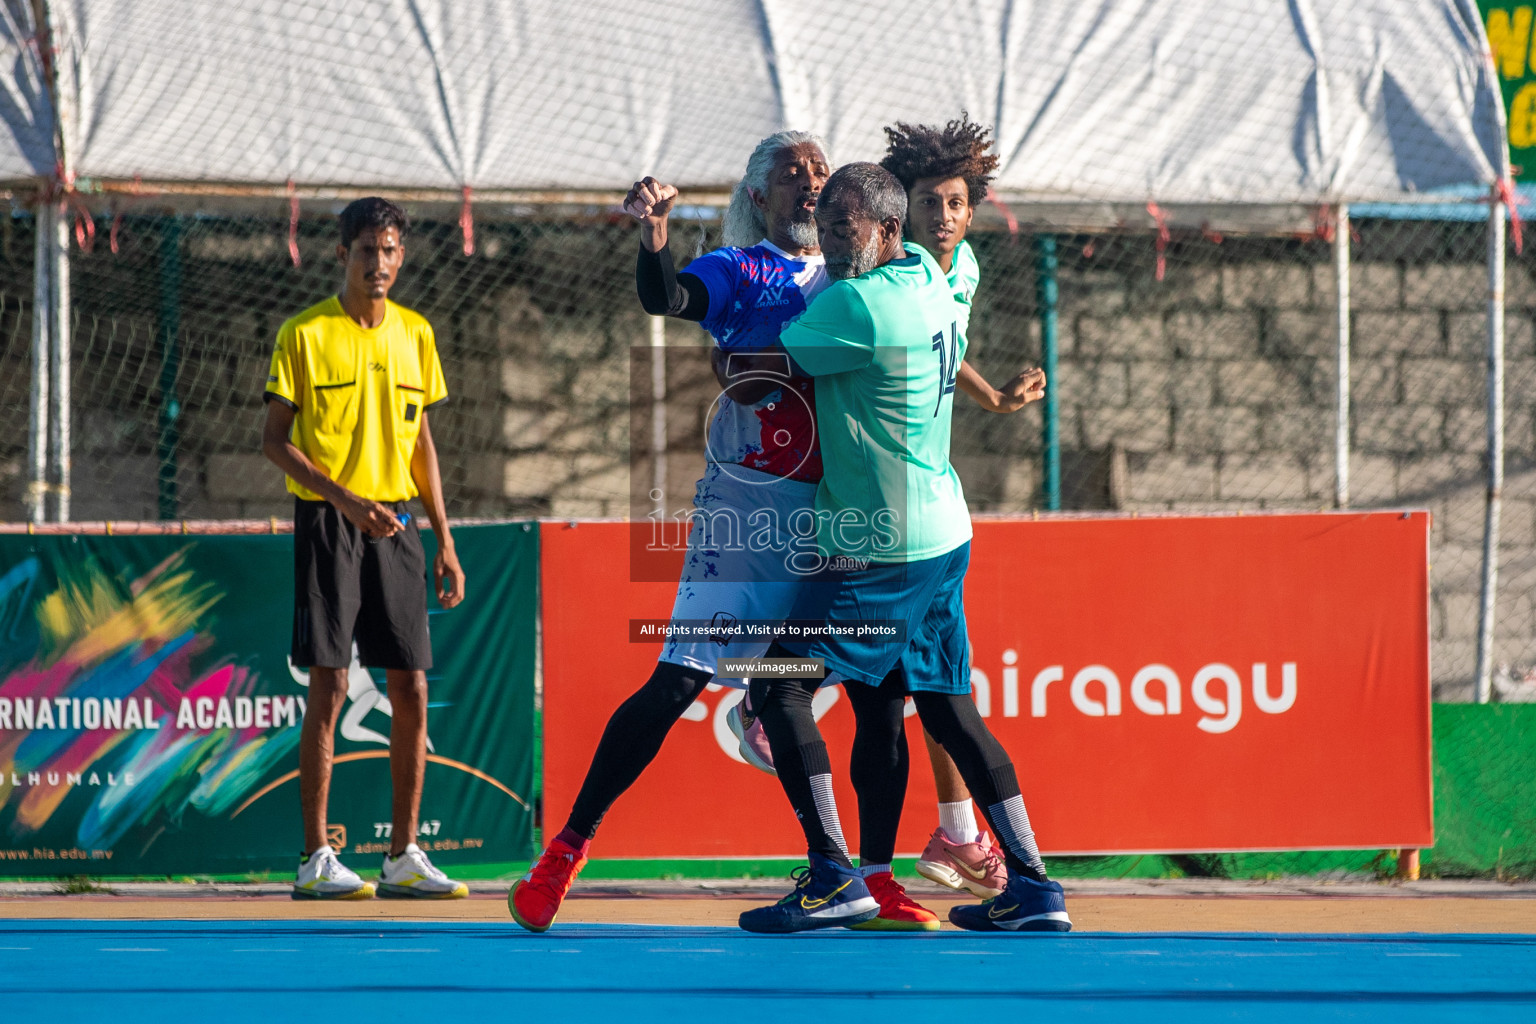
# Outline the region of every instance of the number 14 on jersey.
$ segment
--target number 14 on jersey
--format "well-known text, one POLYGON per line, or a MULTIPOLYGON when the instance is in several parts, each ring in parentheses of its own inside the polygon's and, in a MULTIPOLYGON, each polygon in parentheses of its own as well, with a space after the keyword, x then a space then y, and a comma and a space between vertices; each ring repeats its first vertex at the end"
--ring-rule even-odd
POLYGON ((955 392, 958 366, 958 337, 957 322, 952 321, 947 334, 943 331, 935 333, 932 338, 932 348, 938 353, 940 364, 940 389, 933 416, 937 417, 944 397, 955 392))

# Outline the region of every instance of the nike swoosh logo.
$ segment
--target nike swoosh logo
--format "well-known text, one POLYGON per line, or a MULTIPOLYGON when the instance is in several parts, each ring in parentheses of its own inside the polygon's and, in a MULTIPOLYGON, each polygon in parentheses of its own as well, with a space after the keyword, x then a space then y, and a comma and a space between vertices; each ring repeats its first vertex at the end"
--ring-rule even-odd
POLYGON ((987 869, 983 869, 973 870, 963 862, 951 856, 952 863, 963 872, 969 876, 974 880, 981 881, 987 877, 987 869))
POLYGON ((851 880, 844 883, 826 897, 815 900, 810 900, 803 896, 801 898, 801 904, 804 909, 811 910, 816 909, 826 904, 851 884, 851 880))
POLYGON ((988 907, 988 913, 989 919, 996 919, 1006 915, 1018 909, 1018 904, 1011 905, 1001 908, 1001 912, 995 904, 988 907))

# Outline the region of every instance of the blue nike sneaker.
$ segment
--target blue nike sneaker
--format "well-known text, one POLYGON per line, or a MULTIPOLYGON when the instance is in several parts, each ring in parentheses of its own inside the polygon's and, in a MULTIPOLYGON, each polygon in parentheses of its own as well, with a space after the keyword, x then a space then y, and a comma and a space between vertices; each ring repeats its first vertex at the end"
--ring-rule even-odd
POLYGON ((780 934, 832 927, 844 927, 868 921, 880 913, 880 905, 871 894, 857 869, 843 866, 823 856, 810 853, 809 866, 796 869, 792 876, 796 881, 796 888, 776 904, 747 911, 740 915, 739 926, 748 932, 780 934))
POLYGON ((1038 882, 1010 870, 1007 885, 1001 894, 978 905, 959 905, 950 909, 949 916, 951 923, 963 929, 977 931, 1010 931, 1069 932, 1071 928, 1061 885, 1056 881, 1038 882))

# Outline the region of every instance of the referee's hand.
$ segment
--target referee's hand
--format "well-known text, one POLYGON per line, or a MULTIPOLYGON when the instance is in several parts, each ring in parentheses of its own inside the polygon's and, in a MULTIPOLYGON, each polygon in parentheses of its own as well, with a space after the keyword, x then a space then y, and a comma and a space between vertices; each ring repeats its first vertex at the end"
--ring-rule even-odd
POLYGON ((352 501, 348 501, 341 505, 340 510, 345 517, 367 536, 376 538, 391 536, 404 528, 393 511, 381 503, 356 497, 352 501))
POLYGON ((462 601, 464 594, 465 576, 454 549, 440 547, 434 559, 433 569, 439 603, 445 610, 453 608, 462 601))

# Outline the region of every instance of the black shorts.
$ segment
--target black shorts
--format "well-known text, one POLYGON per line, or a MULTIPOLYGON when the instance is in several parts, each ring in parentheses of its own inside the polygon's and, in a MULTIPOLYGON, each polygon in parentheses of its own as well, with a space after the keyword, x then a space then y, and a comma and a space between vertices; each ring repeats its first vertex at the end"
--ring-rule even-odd
MULTIPOLYGON (((345 668, 352 663, 354 638, 362 666, 385 669, 426 670, 433 666, 427 620, 426 559, 415 520, 391 537, 369 538, 328 502, 299 500, 295 504, 295 603, 291 655, 295 667, 345 668)), ((398 513, 407 510, 403 503, 384 503, 398 513)))

